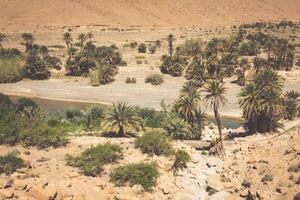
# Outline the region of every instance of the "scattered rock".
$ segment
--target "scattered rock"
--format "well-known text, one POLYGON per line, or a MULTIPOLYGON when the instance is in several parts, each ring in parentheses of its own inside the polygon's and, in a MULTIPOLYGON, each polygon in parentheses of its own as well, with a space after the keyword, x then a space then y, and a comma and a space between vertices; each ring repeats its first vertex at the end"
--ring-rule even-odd
POLYGON ((18 179, 13 182, 14 187, 16 190, 20 190, 21 191, 26 189, 27 187, 27 183, 25 181, 21 180, 18 180, 18 179))
POLYGON ((220 177, 216 175, 212 175, 208 177, 207 182, 207 193, 208 191, 210 195, 214 194, 214 193, 222 191, 224 188, 223 184, 220 180, 220 177))

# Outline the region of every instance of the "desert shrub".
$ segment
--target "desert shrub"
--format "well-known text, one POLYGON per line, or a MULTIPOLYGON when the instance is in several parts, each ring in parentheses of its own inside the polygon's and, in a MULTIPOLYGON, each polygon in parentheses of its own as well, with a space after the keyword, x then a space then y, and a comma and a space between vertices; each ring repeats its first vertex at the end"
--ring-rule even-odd
POLYGON ((154 110, 155 109, 145 108, 138 108, 138 116, 145 121, 145 126, 150 127, 156 128, 161 127, 161 122, 163 118, 163 116, 162 112, 154 110))
POLYGON ((155 46, 158 48, 162 47, 161 46, 161 41, 160 40, 156 40, 155 42, 155 46))
POLYGON ((161 85, 164 81, 162 76, 158 74, 151 74, 153 75, 148 75, 145 79, 145 83, 150 83, 152 85, 161 85))
POLYGON ((66 119, 72 121, 72 120, 76 120, 76 118, 81 118, 83 114, 82 113, 80 110, 81 109, 74 108, 70 108, 66 110, 65 113, 66 119))
POLYGON ((17 143, 21 140, 20 132, 24 129, 25 125, 25 122, 23 118, 22 118, 18 115, 12 112, 8 112, 1 116, 0 117, 0 144, 6 144, 13 145, 17 143))
POLYGON ((19 56, 17 57, 10 57, 0 58, 0 83, 7 83, 16 82, 22 80, 24 77, 24 64, 25 62, 23 57, 19 56))
POLYGON ((94 70, 96 71, 92 71, 89 73, 90 83, 92 86, 99 86, 100 84, 98 78, 98 71, 94 70))
POLYGON ((3 174, 9 175, 16 171, 18 169, 23 167, 24 165, 24 161, 20 158, 18 158, 15 154, 11 153, 8 154, 3 156, 0 156, 0 174, 5 173, 3 174))
POLYGON ((28 98, 24 97, 23 97, 19 99, 18 99, 16 104, 17 108, 17 111, 21 112, 24 111, 25 108, 28 107, 37 108, 38 106, 34 101, 28 98))
POLYGON ((273 181, 273 176, 269 174, 265 174, 262 178, 261 181, 264 182, 269 182, 273 181))
POLYGON ((180 77, 182 74, 187 64, 187 62, 186 58, 179 56, 173 56, 163 55, 161 58, 161 60, 160 71, 165 74, 168 74, 175 77, 180 77))
POLYGON ((66 132, 63 127, 51 127, 45 122, 38 122, 40 123, 30 126, 27 125, 24 130, 20 132, 21 142, 22 142, 27 146, 35 146, 40 148, 57 147, 64 145, 67 143, 66 132))
POLYGON ((100 84, 103 85, 110 83, 114 81, 114 78, 118 72, 118 70, 117 66, 113 65, 110 65, 105 64, 101 65, 97 70, 98 70, 98 79, 100 84))
POLYGON ((138 48, 138 52, 141 53, 146 53, 147 47, 145 43, 140 43, 142 44, 139 44, 138 48))
POLYGON ((150 46, 149 50, 151 54, 154 54, 156 52, 156 48, 158 48, 154 45, 153 45, 151 46, 150 46))
POLYGON ((294 196, 293 200, 300 200, 300 192, 299 192, 294 196))
POLYGON ((101 144, 94 147, 92 147, 83 151, 79 156, 72 156, 68 155, 67 154, 66 159, 69 165, 76 167, 78 167, 85 175, 90 176, 96 176, 100 174, 103 170, 103 166, 106 164, 118 162, 117 161, 122 158, 122 149, 120 146, 107 143, 105 144, 101 144))
POLYGON ((187 163, 191 160, 190 156, 186 151, 182 150, 179 150, 175 152, 175 161, 172 168, 176 171, 187 167, 187 163))
POLYGON ((300 111, 300 109, 297 103, 298 100, 300 96, 300 93, 292 90, 293 91, 290 91, 286 92, 284 102, 284 118, 287 119, 291 120, 295 118, 298 114, 300 111))
POLYGON ((136 148, 140 148, 142 152, 151 155, 168 155, 172 154, 173 150, 168 137, 163 133, 159 132, 147 132, 142 136, 140 137, 135 139, 134 143, 136 148))
POLYGON ((298 163, 298 164, 290 166, 288 169, 288 172, 292 172, 296 173, 300 172, 300 163, 298 163))
POLYGON ((143 63, 143 61, 141 60, 136 60, 136 63, 139 65, 143 63))
POLYGON ((127 77, 125 80, 125 83, 131 84, 135 84, 136 82, 136 78, 132 77, 131 79, 131 77, 127 77))
POLYGON ((245 42, 241 44, 240 49, 240 54, 244 56, 253 56, 258 54, 260 49, 259 43, 255 41, 248 41, 250 42, 245 42))
POLYGON ((61 61, 58 57, 52 56, 47 55, 44 59, 45 65, 50 68, 53 68, 57 70, 61 70, 61 66, 62 62, 61 61))
POLYGON ((13 104, 13 103, 9 96, 2 93, 0 93, 0 117, 4 112, 5 111, 10 110, 12 108, 13 104))
POLYGON ((0 57, 5 58, 5 57, 8 58, 16 57, 21 55, 21 51, 15 48, 5 48, 7 49, 2 49, 2 51, 0 51, 0 57))
POLYGON ((153 164, 143 163, 140 163, 136 164, 130 164, 122 166, 120 166, 113 170, 110 175, 110 180, 118 186, 126 185, 124 184, 127 183, 131 186, 138 184, 142 186, 145 190, 148 190, 156 184, 156 180, 159 176, 159 173, 157 167, 153 164))
POLYGON ((137 42, 131 42, 130 45, 131 48, 136 48, 138 44, 137 42))

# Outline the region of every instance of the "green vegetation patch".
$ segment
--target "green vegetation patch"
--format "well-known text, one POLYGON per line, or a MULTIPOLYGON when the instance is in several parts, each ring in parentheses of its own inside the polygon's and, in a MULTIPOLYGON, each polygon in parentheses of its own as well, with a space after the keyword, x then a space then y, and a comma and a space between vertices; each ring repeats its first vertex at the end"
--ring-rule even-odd
POLYGON ((136 147, 141 149, 142 152, 151 155, 171 155, 173 152, 173 150, 168 137, 163 133, 159 132, 147 132, 142 136, 138 138, 136 138, 134 142, 136 147))
POLYGON ((159 176, 159 173, 157 168, 154 164, 144 163, 139 163, 137 164, 130 164, 118 167, 110 174, 110 178, 112 182, 119 186, 125 185, 125 183, 129 183, 130 187, 131 186, 138 184, 142 186, 145 190, 148 190, 156 184, 156 180, 159 176))
POLYGON ((106 164, 113 163, 117 162, 123 156, 121 147, 117 145, 107 143, 105 144, 101 144, 94 147, 89 148, 83 151, 79 156, 74 156, 68 155, 67 154, 66 159, 69 165, 76 167, 78 167, 85 175, 90 176, 96 176, 100 174, 103 170, 103 166, 106 164))
POLYGON ((0 83, 10 83, 19 81, 23 79, 24 75, 24 65, 25 61, 23 57, 19 56, 15 57, 4 57, 0 58, 0 83))
POLYGON ((175 152, 175 161, 173 165, 173 169, 176 171, 181 170, 179 169, 183 169, 187 167, 187 164, 191 159, 190 155, 185 151, 183 150, 179 150, 175 152))
POLYGON ((158 74, 154 74, 147 76, 145 79, 145 83, 150 83, 152 85, 161 85, 164 81, 162 76, 158 74))
POLYGON ((0 174, 5 173, 3 174, 9 175, 16 171, 18 169, 24 166, 24 161, 20 158, 18 158, 15 154, 11 153, 8 154, 3 156, 0 156, 0 174))

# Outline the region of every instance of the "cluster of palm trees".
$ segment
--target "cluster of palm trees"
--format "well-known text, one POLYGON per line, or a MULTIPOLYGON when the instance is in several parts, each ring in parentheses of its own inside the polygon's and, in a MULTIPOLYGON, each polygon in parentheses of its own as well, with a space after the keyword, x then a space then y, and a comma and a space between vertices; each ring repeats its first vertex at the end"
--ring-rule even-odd
POLYGON ((47 46, 43 45, 41 46, 33 42, 35 41, 34 37, 32 33, 23 33, 22 36, 21 36, 24 42, 25 47, 25 51, 27 54, 24 70, 26 78, 27 77, 33 79, 46 79, 50 77, 50 73, 48 69, 50 68, 61 69, 61 63, 60 59, 54 56, 49 55, 49 50, 47 46))
POLYGON ((112 82, 114 78, 118 71, 117 65, 126 65, 126 62, 123 61, 120 52, 116 51, 117 47, 113 45, 109 47, 104 46, 96 47, 93 42, 93 33, 82 34, 84 33, 79 34, 77 38, 78 42, 73 43, 73 38, 70 32, 66 32, 63 36, 63 40, 65 41, 67 47, 68 59, 66 65, 67 75, 76 76, 87 76, 92 71, 96 72, 97 78, 97 82, 99 82, 94 85, 105 84, 112 82))
POLYGON ((246 84, 239 95, 239 102, 240 106, 243 110, 243 117, 247 120, 246 127, 252 132, 267 132, 276 130, 280 126, 279 121, 283 116, 284 112, 283 86, 283 81, 279 75, 274 70, 270 69, 266 69, 258 73, 253 82, 246 84))

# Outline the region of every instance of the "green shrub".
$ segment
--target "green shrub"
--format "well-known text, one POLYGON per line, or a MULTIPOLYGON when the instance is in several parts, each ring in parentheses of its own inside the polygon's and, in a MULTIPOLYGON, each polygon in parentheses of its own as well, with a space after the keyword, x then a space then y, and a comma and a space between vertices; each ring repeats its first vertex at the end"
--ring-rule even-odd
POLYGON ((168 137, 163 133, 159 132, 147 132, 142 136, 138 138, 136 138, 134 142, 136 148, 140 148, 143 153, 146 153, 150 155, 168 155, 172 154, 173 150, 168 137))
POLYGON ((22 80, 24 77, 24 64, 25 62, 23 57, 19 56, 17 57, 12 57, 4 58, 0 58, 0 83, 7 83, 16 82, 22 80))
POLYGON ((17 100, 17 111, 21 112, 24 111, 25 108, 28 107, 37 108, 38 106, 34 101, 28 98, 24 97, 23 97, 17 100))
POLYGON ((101 144, 96 146, 85 150, 78 156, 72 157, 74 156, 67 155, 66 159, 69 165, 77 167, 86 175, 89 176, 96 176, 100 174, 103 170, 103 166, 106 164, 118 162, 117 161, 122 158, 122 149, 120 146, 107 143, 105 144, 101 144))
POLYGON ((190 156, 186 151, 182 150, 179 150, 175 152, 175 161, 173 165, 173 169, 176 171, 180 169, 186 168, 187 167, 187 163, 191 160, 190 156))
POLYGON ((147 47, 145 43, 140 43, 142 44, 139 44, 138 48, 138 52, 141 53, 146 53, 147 47))
POLYGON ((128 182, 130 186, 132 186, 138 184, 142 186, 145 190, 148 190, 156 184, 156 180, 159 176, 159 173, 156 166, 153 164, 144 163, 140 163, 138 164, 130 164, 123 166, 118 167, 111 172, 110 176, 110 180, 118 186, 121 186, 128 182))
POLYGON ((24 165, 24 161, 20 158, 19 158, 15 155, 16 154, 10 153, 4 156, 0 156, 0 174, 5 173, 3 174, 9 175, 16 171, 18 169, 23 167, 24 165))
POLYGON ((4 94, 0 93, 0 115, 4 113, 4 111, 10 110, 12 108, 13 104, 13 103, 9 96, 4 94))
POLYGON ((150 75, 145 78, 145 83, 149 83, 153 85, 161 85, 164 81, 162 76, 158 74, 154 74, 150 75))
POLYGON ((19 142, 21 138, 20 133, 24 130, 25 124, 25 120, 18 115, 12 112, 9 112, 4 115, 0 117, 0 144, 6 144, 13 145, 19 142))

